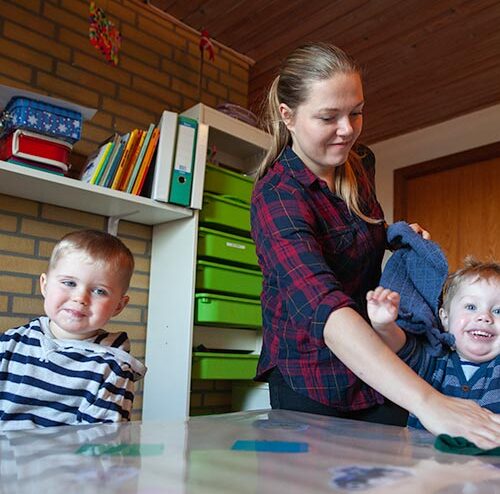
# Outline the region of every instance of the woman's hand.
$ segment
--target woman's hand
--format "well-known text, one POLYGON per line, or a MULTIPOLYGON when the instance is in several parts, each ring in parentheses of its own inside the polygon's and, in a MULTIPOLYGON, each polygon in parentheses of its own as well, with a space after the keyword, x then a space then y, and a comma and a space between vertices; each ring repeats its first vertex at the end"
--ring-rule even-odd
POLYGON ((418 417, 427 430, 436 435, 444 433, 453 436, 462 436, 472 442, 478 447, 484 449, 489 449, 500 446, 500 414, 495 414, 485 408, 481 407, 473 401, 450 397, 434 392, 429 398, 425 411, 418 417))
POLYGON ((431 238, 430 233, 426 230, 421 227, 418 223, 413 223, 409 225, 412 229, 416 233, 420 235, 426 240, 430 240, 431 238))

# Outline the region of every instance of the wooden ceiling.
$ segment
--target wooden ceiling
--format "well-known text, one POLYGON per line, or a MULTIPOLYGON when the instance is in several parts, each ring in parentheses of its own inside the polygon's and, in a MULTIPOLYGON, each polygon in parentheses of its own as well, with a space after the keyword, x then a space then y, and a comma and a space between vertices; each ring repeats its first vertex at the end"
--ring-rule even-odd
POLYGON ((376 142, 456 117, 500 102, 500 0, 205 0, 149 0, 152 4, 197 30, 205 27, 213 39, 256 61, 250 72, 249 91, 249 107, 254 110, 271 80, 277 73, 281 61, 292 49, 305 41, 316 40, 332 42, 351 54, 363 66, 366 104, 363 138, 366 143, 376 142))

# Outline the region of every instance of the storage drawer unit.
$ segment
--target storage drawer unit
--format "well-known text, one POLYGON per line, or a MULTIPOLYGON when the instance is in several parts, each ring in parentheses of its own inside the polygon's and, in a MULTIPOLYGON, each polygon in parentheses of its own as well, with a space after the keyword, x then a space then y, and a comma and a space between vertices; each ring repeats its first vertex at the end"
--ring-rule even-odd
POLYGON ((196 293, 195 323, 207 325, 257 329, 261 327, 262 323, 261 310, 261 305, 259 300, 208 293, 196 293))
POLYGON ((259 355, 248 354, 213 353, 211 352, 195 352, 193 355, 192 378, 197 379, 219 379, 242 380, 247 380, 251 379, 255 376, 259 355))
POLYGON ((234 295, 248 297, 259 298, 262 287, 262 276, 259 271, 227 265, 219 264, 207 261, 198 260, 197 265, 196 286, 196 290, 201 291, 213 291, 227 293, 234 295))
POLYGON ((230 263, 237 265, 248 266, 258 269, 258 261, 255 248, 255 245, 251 239, 207 228, 200 227, 198 235, 198 256, 205 259, 216 260, 217 262, 230 263))
POLYGON ((254 180, 250 177, 231 171, 219 166, 207 162, 206 168, 205 181, 205 191, 210 193, 222 195, 229 197, 233 197, 248 204, 250 203, 254 180))
POLYGON ((221 229, 233 231, 238 231, 245 235, 249 235, 250 229, 250 206, 242 202, 230 198, 209 193, 205 193, 203 199, 203 207, 200 214, 200 223, 204 225, 213 226, 221 229))

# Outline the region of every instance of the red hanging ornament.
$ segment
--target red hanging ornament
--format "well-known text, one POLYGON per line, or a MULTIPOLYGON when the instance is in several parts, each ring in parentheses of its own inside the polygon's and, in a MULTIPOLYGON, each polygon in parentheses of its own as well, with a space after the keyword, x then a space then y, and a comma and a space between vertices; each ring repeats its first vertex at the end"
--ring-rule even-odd
POLYGON ((199 46, 201 53, 202 60, 204 55, 204 51, 207 50, 209 54, 209 58, 210 62, 215 60, 215 56, 214 47, 212 42, 210 39, 208 31, 205 29, 201 30, 199 46))
POLYGON ((114 24, 109 20, 103 10, 97 7, 94 1, 91 1, 89 8, 90 14, 89 23, 89 35, 90 43, 103 54, 108 62, 116 66, 118 63, 118 54, 121 44, 121 34, 114 24))

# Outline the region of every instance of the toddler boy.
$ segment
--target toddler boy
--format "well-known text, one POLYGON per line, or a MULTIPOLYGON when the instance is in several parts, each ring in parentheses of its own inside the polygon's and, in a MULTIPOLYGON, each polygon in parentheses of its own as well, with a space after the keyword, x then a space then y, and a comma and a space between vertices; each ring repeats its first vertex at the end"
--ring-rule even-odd
POLYGON ((124 309, 130 298, 126 295, 134 267, 134 259, 129 249, 115 236, 100 231, 87 230, 68 233, 54 247, 47 271, 40 276, 41 291, 44 298, 45 316, 38 317, 27 324, 0 334, 0 431, 75 424, 128 421, 130 417, 134 395, 134 382, 143 377, 146 370, 143 364, 129 354, 130 345, 126 332, 110 333, 101 328, 124 309))
MULTIPOLYGON (((453 348, 443 350, 439 356, 431 356, 430 346, 424 337, 405 332, 396 323, 400 298, 398 293, 381 287, 367 293, 368 313, 372 326, 388 346, 415 371, 435 388, 446 395, 473 400, 495 413, 500 413, 500 264, 494 262, 484 263, 467 258, 463 268, 450 275, 444 285, 439 316, 444 330, 454 336, 455 343, 453 348)), ((416 417, 410 416, 408 424, 413 427, 424 428, 416 417)))

